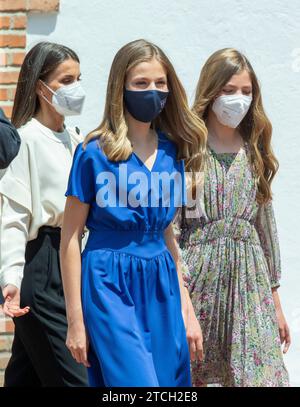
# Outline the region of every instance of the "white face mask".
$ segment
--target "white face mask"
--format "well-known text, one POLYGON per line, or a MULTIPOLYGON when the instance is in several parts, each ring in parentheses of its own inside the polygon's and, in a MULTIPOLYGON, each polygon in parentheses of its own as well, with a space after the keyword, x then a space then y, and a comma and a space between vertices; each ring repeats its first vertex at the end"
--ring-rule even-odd
POLYGON ((81 114, 85 98, 85 92, 82 87, 79 81, 77 81, 69 85, 64 85, 60 87, 57 91, 53 91, 47 84, 41 81, 51 92, 53 95, 52 100, 52 104, 48 99, 42 95, 42 96, 47 102, 53 106, 58 113, 64 116, 70 116, 77 115, 81 114))
POLYGON ((240 123, 243 119, 247 113, 250 107, 252 100, 252 95, 239 95, 222 95, 217 98, 212 105, 212 109, 216 115, 219 122, 224 125, 232 128, 236 128, 240 123))

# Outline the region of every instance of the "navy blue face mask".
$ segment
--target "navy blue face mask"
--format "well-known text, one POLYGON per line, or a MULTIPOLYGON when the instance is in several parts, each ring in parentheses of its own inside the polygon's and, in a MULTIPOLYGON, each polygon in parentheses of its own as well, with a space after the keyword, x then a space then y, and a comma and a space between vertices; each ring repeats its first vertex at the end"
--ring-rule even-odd
POLYGON ((147 123, 152 122, 160 113, 163 109, 166 103, 169 92, 165 92, 156 90, 151 90, 139 91, 124 89, 124 100, 126 108, 128 111, 136 120, 147 123))

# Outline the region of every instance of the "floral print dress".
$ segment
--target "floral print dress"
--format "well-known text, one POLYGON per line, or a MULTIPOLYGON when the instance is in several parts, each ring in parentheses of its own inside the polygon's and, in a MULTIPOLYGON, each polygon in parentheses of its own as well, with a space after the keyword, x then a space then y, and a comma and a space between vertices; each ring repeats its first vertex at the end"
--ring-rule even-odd
MULTIPOLYGON (((217 154, 209 147, 203 178, 203 195, 200 201, 200 215, 196 218, 187 218, 188 230, 181 239, 179 238, 183 263, 183 277, 188 287, 196 315, 201 325, 204 341, 204 362, 192 362, 193 385, 214 384, 229 387, 276 387, 289 386, 288 374, 283 361, 277 320, 271 288, 278 287, 281 271, 278 238, 272 203, 260 206, 256 201, 256 183, 251 169, 248 144, 245 144, 238 153, 217 154)), ((179 210, 173 224, 180 235, 181 210, 179 210)))

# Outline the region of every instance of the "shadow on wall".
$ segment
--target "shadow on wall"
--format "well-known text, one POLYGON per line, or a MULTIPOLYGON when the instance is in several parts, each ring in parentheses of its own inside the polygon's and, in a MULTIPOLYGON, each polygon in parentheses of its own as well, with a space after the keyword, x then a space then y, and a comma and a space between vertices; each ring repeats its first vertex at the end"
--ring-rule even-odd
POLYGON ((57 13, 45 14, 37 14, 31 13, 29 19, 30 17, 30 24, 28 24, 27 30, 27 34, 32 35, 50 35, 55 29, 57 21, 57 17, 58 15, 57 13))

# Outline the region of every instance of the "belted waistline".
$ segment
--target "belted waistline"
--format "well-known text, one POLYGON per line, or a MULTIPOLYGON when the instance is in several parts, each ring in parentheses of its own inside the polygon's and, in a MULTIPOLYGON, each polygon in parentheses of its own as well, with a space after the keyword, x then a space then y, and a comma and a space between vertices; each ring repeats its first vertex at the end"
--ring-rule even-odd
POLYGON ((97 231, 90 230, 87 242, 85 246, 85 250, 93 250, 104 249, 118 251, 140 257, 150 258, 159 254, 167 249, 165 242, 163 230, 154 230, 156 231, 148 230, 145 231, 141 230, 120 230, 105 229, 97 231))
POLYGON ((38 233, 36 238, 28 241, 26 245, 25 256, 26 263, 30 262, 33 256, 37 254, 40 247, 45 244, 49 245, 58 251, 60 247, 61 233, 61 227, 54 227, 45 225, 38 228, 38 233))
POLYGON ((42 226, 41 226, 38 231, 38 234, 55 234, 60 235, 61 233, 61 228, 59 227, 54 227, 46 225, 42 226))
POLYGON ((255 244, 259 244, 259 237, 256 230, 255 226, 249 221, 242 218, 234 217, 228 217, 206 223, 197 231, 198 235, 196 238, 197 242, 203 243, 223 238, 229 238, 237 240, 246 241, 255 244))

